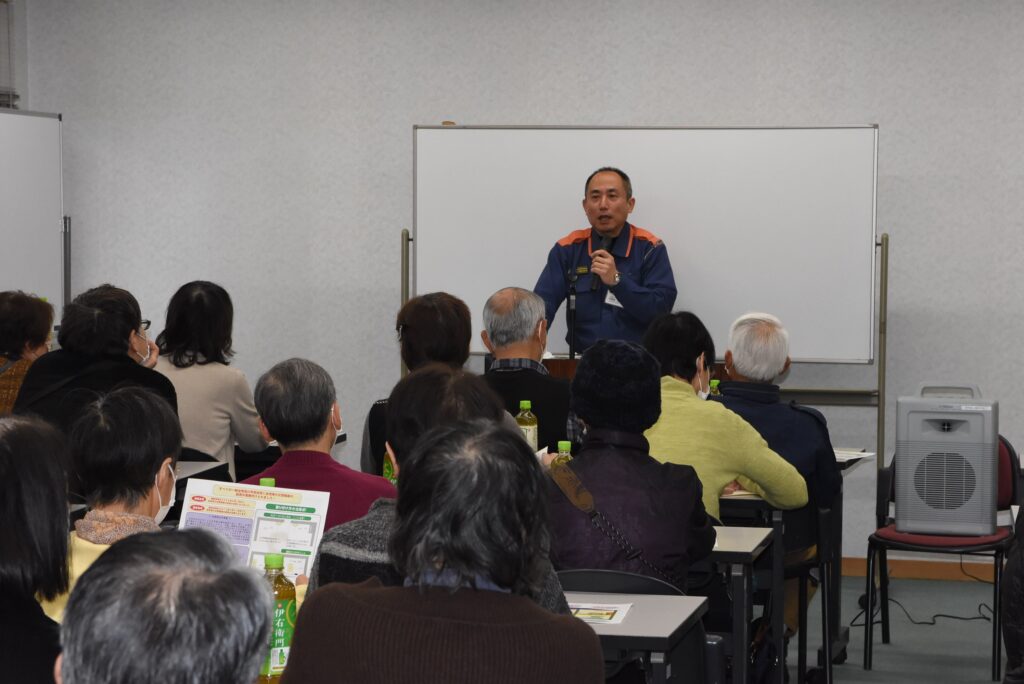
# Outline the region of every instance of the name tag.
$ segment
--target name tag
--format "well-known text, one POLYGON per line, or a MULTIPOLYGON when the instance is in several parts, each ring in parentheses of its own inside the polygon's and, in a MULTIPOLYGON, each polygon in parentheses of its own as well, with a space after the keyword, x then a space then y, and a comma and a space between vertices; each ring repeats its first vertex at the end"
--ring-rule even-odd
POLYGON ((608 290, 605 300, 605 304, 613 306, 620 308, 624 308, 611 290, 608 290))

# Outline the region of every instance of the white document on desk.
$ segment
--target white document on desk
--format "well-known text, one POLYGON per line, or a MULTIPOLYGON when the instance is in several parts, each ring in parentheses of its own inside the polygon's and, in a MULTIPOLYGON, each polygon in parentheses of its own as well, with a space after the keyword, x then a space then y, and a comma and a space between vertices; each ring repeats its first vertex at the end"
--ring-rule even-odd
POLYGON ((623 621, 633 604, 629 603, 622 604, 569 603, 572 615, 587 623, 616 625, 623 621))
POLYGON ((219 482, 193 478, 188 480, 178 529, 203 528, 217 532, 230 542, 241 559, 248 565, 262 572, 266 553, 281 553, 284 557, 284 574, 293 581, 300 573, 309 576, 318 546, 323 535, 330 494, 323 492, 219 482))
POLYGON ((857 449, 835 448, 834 450, 836 461, 841 463, 851 461, 855 461, 868 458, 873 458, 876 453, 857 449))

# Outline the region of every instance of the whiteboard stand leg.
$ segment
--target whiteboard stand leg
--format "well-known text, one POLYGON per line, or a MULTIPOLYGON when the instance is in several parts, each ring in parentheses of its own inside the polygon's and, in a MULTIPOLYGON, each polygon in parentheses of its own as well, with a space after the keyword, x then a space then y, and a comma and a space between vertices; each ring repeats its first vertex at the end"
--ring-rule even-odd
MULTIPOLYGON (((409 274, 410 260, 409 246, 413 240, 408 229, 401 230, 401 245, 400 249, 401 259, 401 282, 400 286, 401 298, 400 307, 404 305, 409 299, 410 272, 409 274)), ((404 377, 409 372, 403 360, 401 363, 401 377, 404 377)))
POLYGON ((889 237, 888 233, 883 233, 878 244, 880 248, 879 320, 878 327, 878 336, 877 423, 876 468, 880 471, 884 466, 886 402, 886 363, 887 317, 888 271, 889 244, 889 237))
POLYGON ((63 255, 62 253, 63 266, 62 270, 63 300, 62 304, 64 308, 71 302, 71 216, 64 216, 62 230, 62 243, 63 255))

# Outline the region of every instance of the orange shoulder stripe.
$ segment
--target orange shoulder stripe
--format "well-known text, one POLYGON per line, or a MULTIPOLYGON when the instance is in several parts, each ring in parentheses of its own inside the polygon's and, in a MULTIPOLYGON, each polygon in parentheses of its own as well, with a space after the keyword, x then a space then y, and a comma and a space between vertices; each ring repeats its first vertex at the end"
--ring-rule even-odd
POLYGON ((591 228, 586 228, 577 230, 570 233, 558 241, 557 244, 564 247, 584 241, 588 240, 591 232, 591 228))
POLYGON ((661 244, 662 240, 652 233, 636 226, 633 226, 636 238, 648 241, 656 245, 661 244))

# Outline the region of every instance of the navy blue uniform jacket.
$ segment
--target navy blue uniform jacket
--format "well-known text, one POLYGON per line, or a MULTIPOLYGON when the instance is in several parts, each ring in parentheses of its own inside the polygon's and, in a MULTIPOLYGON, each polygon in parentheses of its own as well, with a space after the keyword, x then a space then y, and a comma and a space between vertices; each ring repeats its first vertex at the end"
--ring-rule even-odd
POLYGON ((557 242, 550 251, 546 265, 533 291, 545 300, 547 321, 550 326, 561 304, 567 298, 570 277, 576 275, 577 302, 576 315, 577 350, 582 351, 600 339, 618 339, 639 342, 651 321, 659 315, 671 311, 677 295, 677 291, 667 251, 661 240, 646 230, 627 223, 610 249, 622 280, 611 289, 600 281, 596 290, 591 291, 591 278, 598 278, 589 272, 593 251, 600 248, 601 236, 591 228, 574 231, 557 242), (605 302, 610 289, 622 307, 605 302))

